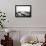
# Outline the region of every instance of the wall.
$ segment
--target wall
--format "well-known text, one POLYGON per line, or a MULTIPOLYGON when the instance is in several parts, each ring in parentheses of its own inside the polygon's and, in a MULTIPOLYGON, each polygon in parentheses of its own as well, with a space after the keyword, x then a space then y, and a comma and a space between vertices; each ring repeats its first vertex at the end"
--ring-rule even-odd
MULTIPOLYGON (((39 41, 39 43, 40 41, 44 41, 44 36, 45 36, 46 31, 16 31, 16 30, 13 30, 11 32, 9 32, 9 37, 11 37, 13 39, 13 46, 20 46, 21 44, 20 41, 23 36, 30 36, 30 37, 32 36, 38 38, 39 41), (42 40, 41 40, 42 39, 42 40)), ((3 31, 0 31, 0 43, 1 43, 1 39, 3 39, 4 40, 5 38, 4 38, 4 35, 7 35, 7 33, 3 31)), ((11 29, 10 29, 11 30, 11 29)))
POLYGON ((9 22, 6 22, 8 23, 4 26, 9 27, 46 27, 46 4, 45 6, 46 2, 45 4, 46 0, 31 0, 33 1, 29 0, 28 1, 26 0, 0 0, 0 10, 4 11, 5 13, 6 11, 7 20, 9 20, 9 22), (15 15, 15 5, 17 5, 18 4, 22 4, 20 5, 25 4, 31 5, 32 3, 32 17, 30 18, 16 18, 15 15))
POLYGON ((31 18, 16 18, 15 15, 15 5, 18 4, 25 4, 27 1, 27 5, 28 4, 31 4, 31 1, 29 0, 30 1, 22 0, 17 1, 19 0, 6 0, 8 1, 4 0, 1 0, 0 4, 1 4, 0 6, 2 7, 0 9, 5 12, 6 12, 7 18, 9 21, 10 22, 6 24, 6 27, 15 27, 26 26, 26 25, 25 25, 27 21, 27 25, 30 21, 31 18), (1 2, 2 2, 3 3, 1 3, 1 2), (29 22, 28 21, 29 19, 29 22), (29 3, 29 2, 30 2, 30 3, 29 3))

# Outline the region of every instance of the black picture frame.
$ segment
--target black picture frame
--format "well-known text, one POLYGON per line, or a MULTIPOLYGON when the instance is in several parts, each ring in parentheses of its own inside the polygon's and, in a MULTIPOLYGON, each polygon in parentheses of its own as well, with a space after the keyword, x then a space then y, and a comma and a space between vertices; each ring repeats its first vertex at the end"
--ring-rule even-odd
POLYGON ((31 17, 32 16, 32 5, 15 5, 15 17, 31 17), (23 8, 26 9, 26 10, 23 11, 23 8), (27 10, 27 8, 30 10, 27 10), (19 9, 19 8, 21 8, 19 9), (18 7, 18 8, 17 7, 18 7), (22 10, 21 9, 22 9, 22 10), (17 11, 18 10, 18 11, 17 11), (26 10, 27 10, 27 11, 26 10))

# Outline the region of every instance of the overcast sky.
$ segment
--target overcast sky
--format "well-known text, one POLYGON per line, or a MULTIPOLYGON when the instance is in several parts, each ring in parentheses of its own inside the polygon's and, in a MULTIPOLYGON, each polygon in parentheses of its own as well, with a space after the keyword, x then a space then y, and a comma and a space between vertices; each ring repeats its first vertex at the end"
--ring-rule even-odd
POLYGON ((17 6, 16 10, 17 12, 22 11, 28 11, 29 12, 30 11, 30 7, 28 6, 19 6, 21 7, 17 6))

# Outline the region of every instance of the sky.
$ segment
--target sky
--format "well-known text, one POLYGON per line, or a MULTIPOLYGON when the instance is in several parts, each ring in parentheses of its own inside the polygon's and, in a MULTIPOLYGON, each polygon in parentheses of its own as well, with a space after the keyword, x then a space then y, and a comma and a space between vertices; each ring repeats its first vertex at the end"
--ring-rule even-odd
POLYGON ((16 10, 17 12, 22 11, 28 11, 29 13, 30 9, 30 6, 19 6, 21 7, 17 6, 16 10))

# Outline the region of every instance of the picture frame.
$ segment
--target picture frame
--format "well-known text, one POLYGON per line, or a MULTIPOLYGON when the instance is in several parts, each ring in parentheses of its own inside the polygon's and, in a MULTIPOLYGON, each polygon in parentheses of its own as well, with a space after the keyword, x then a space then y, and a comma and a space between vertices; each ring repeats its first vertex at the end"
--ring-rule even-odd
POLYGON ((32 15, 32 6, 30 5, 15 5, 15 17, 31 17, 32 15))

